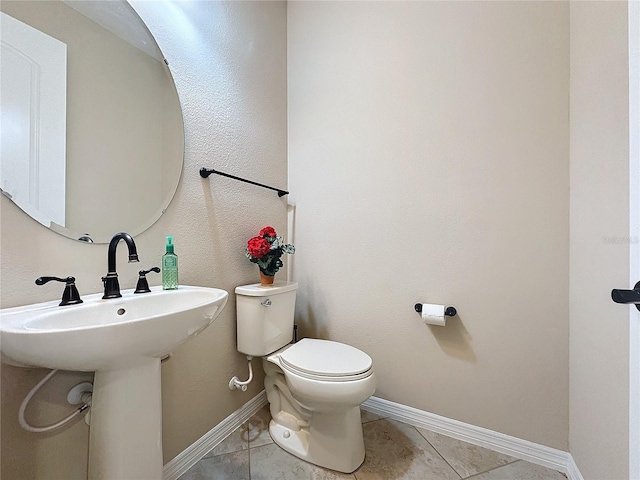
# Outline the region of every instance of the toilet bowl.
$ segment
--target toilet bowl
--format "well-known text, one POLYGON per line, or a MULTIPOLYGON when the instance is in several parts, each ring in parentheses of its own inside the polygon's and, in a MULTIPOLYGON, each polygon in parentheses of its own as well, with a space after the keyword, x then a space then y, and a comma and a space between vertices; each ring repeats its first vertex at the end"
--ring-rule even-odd
POLYGON ((265 386, 272 419, 269 426, 269 431, 275 443, 292 454, 311 463, 341 472, 351 473, 363 463, 365 453, 359 405, 374 393, 376 384, 372 360, 367 354, 354 347, 339 342, 305 338, 291 345, 293 334, 293 316, 297 283, 277 282, 271 287, 263 287, 258 284, 236 288, 238 319, 238 350, 248 355, 262 357, 265 374, 265 386))

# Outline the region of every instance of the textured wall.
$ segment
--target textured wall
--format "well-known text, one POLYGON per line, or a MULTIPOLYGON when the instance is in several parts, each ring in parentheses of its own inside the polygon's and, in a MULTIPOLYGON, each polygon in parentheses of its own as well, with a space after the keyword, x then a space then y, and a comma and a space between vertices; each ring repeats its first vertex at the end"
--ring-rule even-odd
POLYGON ((629 308, 611 302, 610 293, 612 288, 629 288, 629 222, 629 127, 627 2, 572 2, 570 7, 571 47, 571 281, 570 365, 571 371, 570 396, 570 450, 584 477, 590 479, 629 479, 629 308))
POLYGON ((569 232, 568 99, 569 71, 568 4, 559 2, 292 2, 288 8, 289 185, 296 203, 293 238, 297 249, 293 273, 300 286, 296 315, 304 333, 354 344, 373 356, 379 382, 376 396, 557 448, 568 449, 568 254, 569 232), (443 328, 424 326, 412 306, 417 301, 453 304, 460 315, 443 328))
MULTIPOLYGON (((287 187, 286 131, 286 5, 282 2, 140 2, 133 4, 150 27, 172 68, 184 113, 186 145, 184 170, 177 194, 164 216, 151 228, 136 238, 142 264, 126 264, 123 247, 119 252, 118 268, 122 289, 134 287, 140 266, 159 265, 167 234, 174 235, 180 262, 180 283, 220 287, 232 293, 235 286, 258 280, 257 268, 243 257, 246 240, 268 223, 284 234, 286 230, 286 198, 279 199, 275 193, 220 177, 202 180, 197 173, 200 166, 211 166, 263 182, 287 187)), ((261 369, 248 393, 232 392, 226 387, 232 375, 246 375, 246 359, 235 351, 235 304, 233 296, 216 322, 199 336, 177 349, 171 360, 163 365, 164 461, 170 460, 262 389, 261 369)), ((75 275, 81 295, 102 291, 100 277, 106 273, 106 245, 85 245, 54 234, 26 216, 3 196, 1 201, 1 306, 6 307, 58 298, 62 290, 52 285, 37 288, 32 281, 41 274, 75 275)), ((22 431, 16 422, 17 407, 26 393, 47 372, 2 365, 2 479, 49 478, 82 479, 86 474, 88 428, 81 421, 54 434, 36 435, 22 431)), ((90 374, 65 373, 36 396, 28 415, 34 423, 54 420, 68 410, 65 399, 68 388, 90 374)), ((149 276, 152 284, 159 284, 159 276, 149 276)))

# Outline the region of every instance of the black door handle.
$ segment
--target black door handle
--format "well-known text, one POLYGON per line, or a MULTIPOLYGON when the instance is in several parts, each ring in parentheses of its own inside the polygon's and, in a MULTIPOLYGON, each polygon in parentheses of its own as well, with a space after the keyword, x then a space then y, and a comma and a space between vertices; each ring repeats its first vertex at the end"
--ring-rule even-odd
POLYGON ((626 304, 635 304, 636 308, 640 311, 640 282, 635 284, 635 285, 633 290, 625 290, 613 289, 611 293, 612 300, 617 303, 626 304))

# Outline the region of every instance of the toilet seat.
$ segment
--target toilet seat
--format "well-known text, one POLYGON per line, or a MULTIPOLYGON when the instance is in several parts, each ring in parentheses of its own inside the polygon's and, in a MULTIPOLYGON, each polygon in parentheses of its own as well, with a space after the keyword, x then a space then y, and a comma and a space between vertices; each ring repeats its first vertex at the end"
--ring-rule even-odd
POLYGON ((279 362, 281 367, 289 372, 309 379, 332 382, 343 382, 359 380, 368 377, 373 373, 371 357, 357 348, 348 345, 333 341, 305 338, 283 350, 279 355, 279 362))

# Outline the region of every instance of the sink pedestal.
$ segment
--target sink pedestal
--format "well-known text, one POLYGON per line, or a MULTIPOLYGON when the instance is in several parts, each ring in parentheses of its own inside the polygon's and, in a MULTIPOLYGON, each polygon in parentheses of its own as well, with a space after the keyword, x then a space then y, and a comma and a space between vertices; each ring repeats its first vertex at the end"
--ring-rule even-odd
POLYGON ((163 470, 162 439, 161 380, 160 358, 142 357, 128 367, 116 370, 95 372, 91 412, 89 447, 88 479, 123 480, 161 480, 163 470))
POLYGON ((58 300, 0 310, 1 351, 3 358, 16 365, 74 371, 95 372, 90 424, 88 477, 92 480, 161 480, 163 471, 162 442, 161 375, 160 357, 205 329, 218 317, 228 298, 228 292, 216 288, 181 286, 175 290, 163 290, 161 286, 153 286, 150 292, 139 295, 132 290, 121 291, 121 298, 104 300, 101 293, 84 296, 84 303, 61 308, 58 300))

